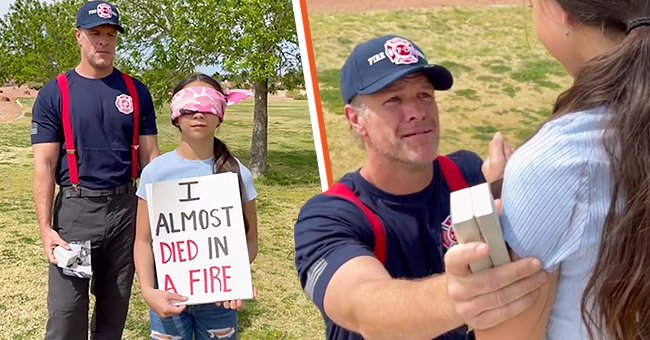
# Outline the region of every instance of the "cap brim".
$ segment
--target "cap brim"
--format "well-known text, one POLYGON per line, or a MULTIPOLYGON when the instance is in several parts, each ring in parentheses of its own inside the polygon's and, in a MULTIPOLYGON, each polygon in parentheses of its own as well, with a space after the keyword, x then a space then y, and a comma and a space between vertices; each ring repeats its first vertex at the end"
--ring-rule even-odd
POLYGON ((101 26, 105 25, 114 26, 120 33, 124 34, 125 32, 124 28, 120 25, 105 21, 96 21, 94 22, 85 24, 77 26, 77 28, 86 29, 90 29, 101 26))
POLYGON ((453 77, 450 71, 445 67, 437 65, 417 65, 409 68, 405 68, 399 72, 393 73, 381 79, 361 90, 357 92, 357 94, 366 95, 374 94, 391 86, 396 81, 406 76, 417 73, 421 73, 426 76, 433 86, 435 90, 443 91, 448 90, 453 86, 453 77))

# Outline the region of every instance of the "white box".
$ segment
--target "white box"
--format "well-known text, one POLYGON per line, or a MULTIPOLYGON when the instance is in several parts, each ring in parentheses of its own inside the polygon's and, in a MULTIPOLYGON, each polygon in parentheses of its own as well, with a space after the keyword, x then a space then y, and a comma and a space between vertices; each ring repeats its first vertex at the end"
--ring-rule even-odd
MULTIPOLYGON (((452 192, 450 198, 450 210, 453 228, 459 243, 478 242, 483 242, 479 227, 474 216, 472 197, 470 188, 466 188, 458 191, 452 192)), ((489 256, 484 259, 470 264, 470 268, 472 272, 477 272, 494 267, 489 256)))
POLYGON ((72 250, 67 250, 61 246, 57 246, 54 250, 54 255, 58 262, 58 267, 69 267, 76 262, 78 254, 72 250))
POLYGON ((490 248, 490 257, 493 265, 498 266, 507 263, 511 261, 507 247, 504 240, 498 214, 495 207, 495 203, 488 184, 485 183, 471 187, 473 214, 476 220, 478 227, 483 238, 490 248))

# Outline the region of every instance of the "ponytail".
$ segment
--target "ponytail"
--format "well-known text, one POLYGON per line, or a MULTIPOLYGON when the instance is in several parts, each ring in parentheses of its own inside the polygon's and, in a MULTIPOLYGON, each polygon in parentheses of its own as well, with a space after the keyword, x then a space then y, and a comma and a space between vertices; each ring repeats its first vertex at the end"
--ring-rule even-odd
MULTIPOLYGON (((218 174, 216 173, 232 172, 236 173, 238 178, 240 197, 242 205, 242 213, 246 203, 243 181, 240 170, 239 163, 230 152, 227 147, 222 141, 215 137, 214 138, 214 154, 213 173, 218 174)), ((246 235, 249 230, 249 222, 244 212, 243 217, 246 235)))

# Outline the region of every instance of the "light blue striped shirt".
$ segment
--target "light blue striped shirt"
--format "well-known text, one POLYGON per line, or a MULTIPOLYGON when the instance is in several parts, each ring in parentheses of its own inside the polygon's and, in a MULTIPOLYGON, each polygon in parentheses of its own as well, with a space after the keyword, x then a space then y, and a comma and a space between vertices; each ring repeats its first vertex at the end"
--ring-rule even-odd
POLYGON ((544 270, 551 272, 559 270, 559 283, 546 334, 546 339, 588 339, 587 330, 582 319, 580 310, 581 298, 596 261, 601 235, 612 194, 611 177, 608 157, 603 147, 604 128, 610 116, 604 107, 568 114, 545 124, 537 134, 513 154, 506 167, 502 194, 504 209, 501 221, 505 239, 514 252, 521 257, 536 257, 542 261, 544 270))

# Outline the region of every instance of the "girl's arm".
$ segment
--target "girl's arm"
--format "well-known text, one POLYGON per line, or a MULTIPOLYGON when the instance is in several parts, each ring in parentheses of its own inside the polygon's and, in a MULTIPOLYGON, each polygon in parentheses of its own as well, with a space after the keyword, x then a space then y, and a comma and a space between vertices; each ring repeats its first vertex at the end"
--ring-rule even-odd
POLYGON ((148 209, 147 202, 141 198, 138 199, 135 240, 134 245, 134 259, 135 267, 141 289, 143 292, 154 289, 155 276, 153 251, 152 250, 152 240, 149 222, 148 209))
POLYGON ((248 249, 249 261, 252 263, 256 257, 258 252, 258 237, 257 222, 256 205, 256 201, 254 198, 253 200, 246 202, 243 207, 244 213, 249 225, 249 229, 246 235, 247 245, 248 249))
MULTIPOLYGON (((559 274, 559 270, 549 274, 549 280, 543 286, 539 288, 539 294, 535 304, 524 312, 492 328, 483 330, 475 330, 476 340, 487 340, 496 339, 500 340, 519 339, 541 340, 545 339, 545 334, 551 309, 554 303, 558 282, 559 274)), ((511 251, 511 257, 513 261, 520 259, 515 253, 511 251)))
POLYGON ((182 301, 187 300, 187 298, 176 294, 155 289, 155 265, 152 247, 152 240, 150 228, 147 202, 140 197, 138 201, 136 225, 136 230, 134 246, 134 259, 135 267, 143 297, 145 301, 157 314, 163 318, 180 314, 185 309, 185 305, 179 306, 175 306, 171 304, 174 301, 182 301))

